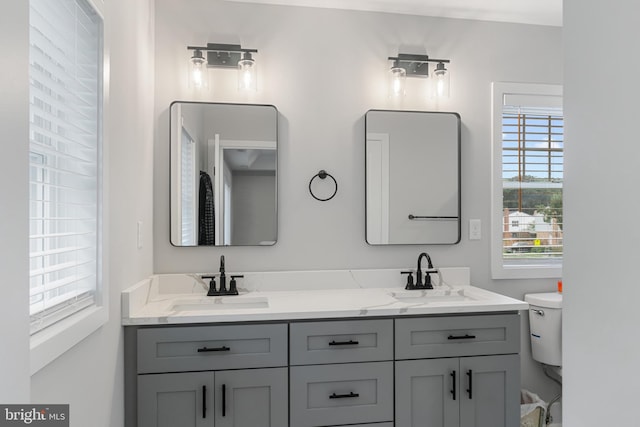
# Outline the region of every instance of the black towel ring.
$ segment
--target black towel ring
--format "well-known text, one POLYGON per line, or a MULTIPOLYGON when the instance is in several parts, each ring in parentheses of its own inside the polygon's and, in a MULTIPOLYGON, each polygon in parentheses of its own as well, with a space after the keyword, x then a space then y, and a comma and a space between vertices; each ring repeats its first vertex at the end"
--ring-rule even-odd
POLYGON ((309 191, 313 198, 319 201, 327 201, 332 199, 336 194, 338 190, 338 184, 335 178, 324 170, 320 170, 317 174, 312 177, 309 183, 309 191), (323 180, 328 177, 332 179, 334 183, 335 189, 333 193, 330 197, 326 198, 320 198, 316 196, 313 192, 311 188, 313 182, 316 177, 318 177, 323 180))

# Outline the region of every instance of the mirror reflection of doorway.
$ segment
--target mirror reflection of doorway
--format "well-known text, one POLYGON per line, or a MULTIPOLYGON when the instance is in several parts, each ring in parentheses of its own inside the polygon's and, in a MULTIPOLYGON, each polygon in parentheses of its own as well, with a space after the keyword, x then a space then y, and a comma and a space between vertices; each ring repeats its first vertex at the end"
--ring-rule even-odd
POLYGON ((274 141, 254 141, 222 140, 217 134, 214 142, 216 171, 222 171, 215 175, 216 206, 220 206, 220 214, 216 219, 216 245, 245 245, 252 244, 267 245, 275 243, 276 233, 276 174, 277 156, 274 141))

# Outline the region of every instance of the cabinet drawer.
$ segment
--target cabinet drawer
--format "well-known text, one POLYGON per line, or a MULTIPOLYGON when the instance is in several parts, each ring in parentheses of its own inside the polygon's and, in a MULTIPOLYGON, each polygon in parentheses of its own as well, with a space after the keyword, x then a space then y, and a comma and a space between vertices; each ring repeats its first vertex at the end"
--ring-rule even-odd
POLYGON ((384 422, 393 421, 393 362, 373 362, 365 363, 330 365, 298 366, 290 367, 290 415, 291 427, 307 427, 362 423, 384 422))
POLYGON ((496 354, 519 353, 520 343, 520 317, 517 313, 507 315, 488 315, 414 318, 397 319, 395 325, 395 339, 396 359, 408 359, 496 354))
POLYGON ((361 362, 393 360, 393 322, 390 318, 380 320, 366 320, 323 322, 311 322, 291 323, 290 328, 290 357, 291 365, 343 363, 350 362, 361 362))
POLYGON ((192 371, 287 366, 287 326, 283 324, 267 324, 265 325, 238 325, 144 328, 138 330, 138 373, 150 373, 192 371))

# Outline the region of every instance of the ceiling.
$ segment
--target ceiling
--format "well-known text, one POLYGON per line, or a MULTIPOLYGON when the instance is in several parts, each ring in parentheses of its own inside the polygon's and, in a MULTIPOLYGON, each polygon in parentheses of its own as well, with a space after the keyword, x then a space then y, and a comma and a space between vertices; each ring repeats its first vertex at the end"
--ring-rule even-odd
POLYGON ((562 26, 562 0, 226 0, 236 2, 270 4, 297 6, 384 12, 417 15, 480 20, 556 26, 562 26))

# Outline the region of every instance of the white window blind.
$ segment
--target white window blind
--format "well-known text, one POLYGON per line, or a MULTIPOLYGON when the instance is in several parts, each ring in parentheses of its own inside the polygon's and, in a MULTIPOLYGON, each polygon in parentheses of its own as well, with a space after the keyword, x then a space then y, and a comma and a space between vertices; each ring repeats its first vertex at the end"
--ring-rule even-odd
POLYGON ((99 303, 101 242, 101 161, 102 69, 102 20, 86 0, 30 0, 30 276, 30 309, 32 334, 85 308, 99 303))
POLYGON ((199 180, 198 172, 196 169, 196 155, 195 151, 196 147, 195 141, 191 137, 186 129, 183 126, 181 137, 181 153, 180 157, 181 177, 181 214, 182 228, 181 241, 182 245, 191 246, 198 244, 197 237, 197 195, 198 188, 196 184, 199 180))
POLYGON ((503 259, 505 265, 528 265, 561 263, 563 251, 563 223, 562 206, 564 127, 561 97, 525 94, 505 94, 503 99, 502 118, 502 203, 503 227, 502 231, 503 259))

